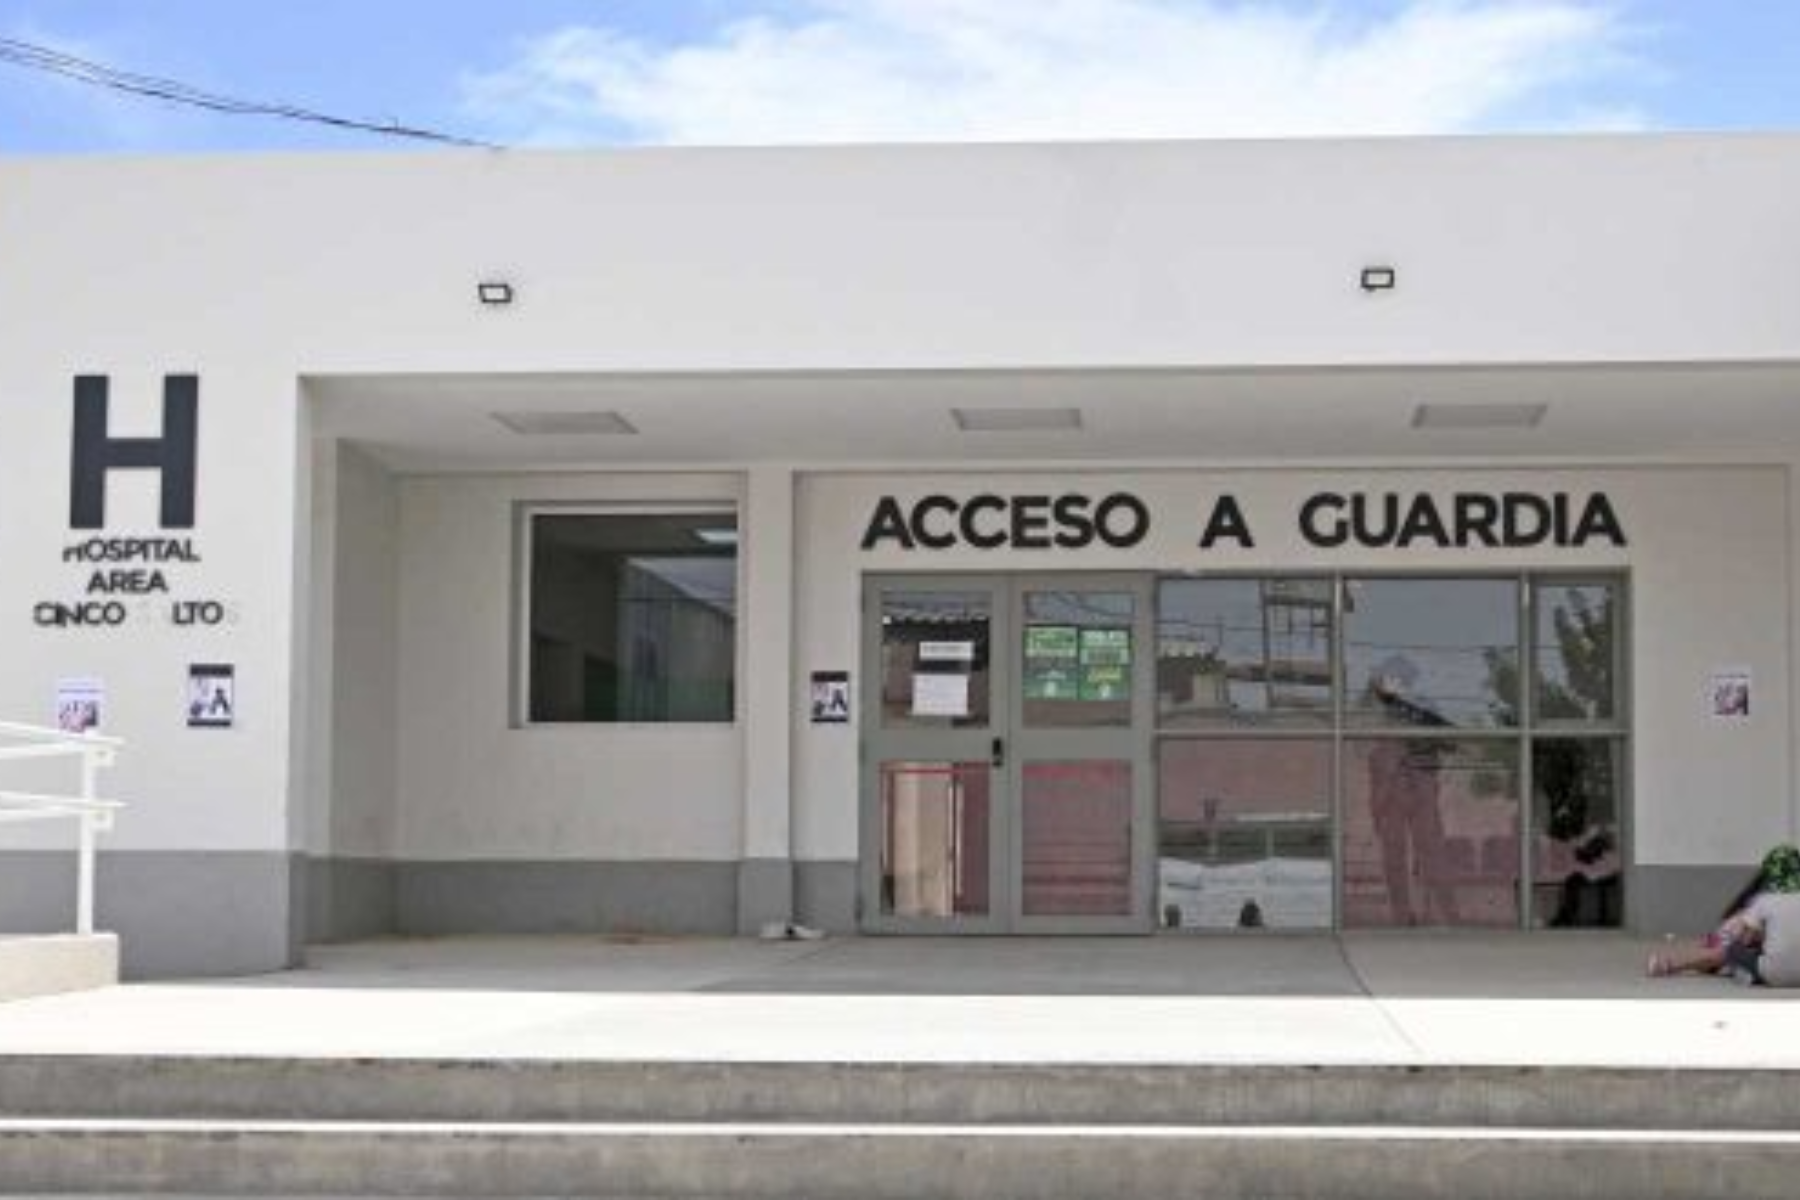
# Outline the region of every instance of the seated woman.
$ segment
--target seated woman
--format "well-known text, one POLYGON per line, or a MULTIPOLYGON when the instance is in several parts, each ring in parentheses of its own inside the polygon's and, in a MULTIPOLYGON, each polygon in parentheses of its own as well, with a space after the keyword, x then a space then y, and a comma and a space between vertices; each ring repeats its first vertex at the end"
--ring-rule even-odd
POLYGON ((1745 925, 1752 935, 1743 948, 1734 947, 1727 952, 1727 960, 1735 972, 1743 972, 1749 983, 1777 987, 1800 987, 1800 892, 1767 891, 1756 897, 1744 913, 1745 925))
POLYGON ((1721 926, 1691 946, 1651 954, 1646 972, 1654 977, 1688 973, 1713 973, 1728 968, 1747 981, 1788 987, 1800 983, 1800 848, 1785 843, 1769 850, 1752 880, 1727 907, 1721 926))

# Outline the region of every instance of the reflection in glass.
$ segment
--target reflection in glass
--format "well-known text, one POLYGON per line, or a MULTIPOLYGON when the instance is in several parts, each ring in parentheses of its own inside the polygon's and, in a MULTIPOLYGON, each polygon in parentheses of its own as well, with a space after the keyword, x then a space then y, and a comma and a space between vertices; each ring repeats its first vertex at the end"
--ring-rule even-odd
POLYGON ((987 592, 890 592, 882 594, 882 718, 885 728, 979 728, 988 724, 991 605, 987 592))
POLYGON ((1071 762, 1027 762, 1022 769, 1023 912, 1028 916, 1082 916, 1129 915, 1131 908, 1131 824, 1132 790, 1131 763, 1122 761, 1079 761, 1071 762))
POLYGON ((1024 601, 1025 626, 1021 638, 1021 686, 1025 724, 1035 728, 1084 727, 1122 727, 1131 724, 1135 602, 1131 594, 1067 590, 1025 592, 1024 601))
POLYGON ((1344 920, 1347 927, 1434 926, 1517 926, 1520 861, 1517 745, 1513 741, 1436 738, 1351 739, 1344 744, 1343 869, 1344 920))
POLYGON ((1360 725, 1472 727, 1517 726, 1518 722, 1519 584, 1511 579, 1414 578, 1346 580, 1344 622, 1345 700, 1347 721, 1360 725))
POLYGON ((1615 715, 1617 606, 1614 586, 1602 583, 1551 583, 1538 583, 1534 589, 1534 605, 1537 721, 1611 721, 1615 715))
POLYGON ((883 912, 892 916, 937 918, 984 915, 989 907, 989 766, 984 763, 883 762, 880 773, 882 804, 881 885, 883 912))
POLYGON ((1532 858, 1533 920, 1540 927, 1617 927, 1622 924, 1623 900, 1620 816, 1618 780, 1621 743, 1612 739, 1567 739, 1542 739, 1533 744, 1532 858))
POLYGON ((1329 739, 1301 740, 1164 740, 1159 746, 1159 920, 1166 927, 1213 929, 1240 928, 1329 929, 1332 903, 1331 793, 1332 749, 1329 739))
POLYGON ((737 555, 734 513, 570 514, 531 515, 528 716, 533 723, 729 722, 734 708, 737 555))
POLYGON ((1170 728, 1231 724, 1317 724, 1331 720, 1332 638, 1332 585, 1327 580, 1269 579, 1163 579, 1158 596, 1157 675, 1159 726, 1170 728))

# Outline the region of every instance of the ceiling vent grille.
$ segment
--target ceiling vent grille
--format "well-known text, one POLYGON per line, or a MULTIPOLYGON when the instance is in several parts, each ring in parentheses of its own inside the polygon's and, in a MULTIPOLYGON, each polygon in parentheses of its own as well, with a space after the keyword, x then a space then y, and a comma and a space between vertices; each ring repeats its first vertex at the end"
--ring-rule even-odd
POLYGON ((958 428, 964 432, 1079 431, 1082 427, 1081 410, 1074 408, 1050 408, 984 407, 980 408, 952 408, 951 413, 958 428))
POLYGON ((1541 424, 1548 406, 1541 403, 1494 403, 1438 404, 1427 403, 1416 406, 1411 423, 1412 427, 1422 429, 1486 430, 1531 428, 1541 424))

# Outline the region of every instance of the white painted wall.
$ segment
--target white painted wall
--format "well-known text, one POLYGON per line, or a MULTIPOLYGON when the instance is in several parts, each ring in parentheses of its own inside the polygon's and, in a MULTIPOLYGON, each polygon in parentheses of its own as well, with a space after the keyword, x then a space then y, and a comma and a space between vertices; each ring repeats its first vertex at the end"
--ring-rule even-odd
MULTIPOLYGON (((119 767, 105 777, 105 789, 131 804, 106 844, 115 849, 286 850, 291 844, 287 818, 292 681, 290 656, 297 437, 293 380, 233 361, 209 366, 201 378, 197 528, 191 534, 203 562, 168 568, 175 598, 219 599, 232 607, 234 622, 211 630, 136 619, 126 629, 42 629, 33 624, 32 607, 40 600, 81 600, 91 569, 62 561, 65 547, 86 537, 68 529, 71 377, 76 370, 106 368, 112 373, 111 412, 114 435, 151 436, 161 428, 163 371, 193 367, 195 360, 176 348, 142 358, 115 348, 118 339, 99 329, 86 349, 75 351, 65 330, 50 345, 29 348, 0 331, 0 403, 7 431, 0 439, 0 713, 8 719, 50 723, 59 678, 100 677, 108 688, 107 730, 129 740, 119 767), (238 727, 232 731, 187 729, 184 692, 189 663, 233 663, 237 669, 238 727)), ((108 536, 157 536, 157 491, 152 473, 114 473, 109 486, 108 536)), ((8 830, 7 848, 43 844, 24 830, 8 830)))
MULTIPOLYGON (((1149 569, 1183 570, 1624 568, 1631 581, 1634 834, 1636 861, 1648 864, 1743 864, 1790 830, 1789 560, 1787 477, 1781 468, 1435 471, 1184 471, 977 475, 813 474, 799 488, 795 700, 812 670, 862 670, 857 648, 862 573, 886 571, 1149 569), (1606 491, 1632 543, 1627 550, 1320 550, 1302 542, 1293 521, 1303 499, 1317 491, 1385 490, 1448 492, 1462 490, 1606 491), (1148 541, 1132 550, 914 552, 858 549, 876 498, 891 493, 906 503, 926 493, 1133 491, 1150 505, 1158 520, 1148 541), (1704 687, 1710 668, 1748 664, 1756 675, 1755 713, 1742 726, 1713 723, 1703 712, 1704 687), (1240 499, 1258 542, 1254 549, 1196 547, 1203 512, 1224 491, 1240 499)), ((851 728, 804 726, 796 730, 794 842, 796 858, 845 860, 857 857, 857 737, 851 728)))
MULTIPOLYGON (((399 523, 398 817, 394 852, 403 859, 631 859, 736 860, 741 852, 743 769, 739 725, 634 725, 519 728, 512 712, 512 674, 517 635, 514 540, 519 505, 534 503, 742 502, 742 477, 728 475, 615 473, 583 476, 412 477, 400 481, 399 523)), ((739 629, 740 662, 747 632, 739 629)))
POLYGON ((1792 360, 1800 291, 1791 256, 1792 196, 1800 192, 1800 137, 1792 135, 1693 136, 659 150, 594 153, 476 152, 17 160, 0 165, 0 233, 10 252, 0 303, 9 347, 61 375, 80 363, 257 362, 279 372, 845 369, 1386 363, 1792 360), (499 272, 520 286, 520 303, 500 319, 472 303, 475 280, 499 272), (1400 290, 1373 304, 1355 288, 1357 268, 1374 260, 1400 268, 1400 290))
POLYGON ((397 746, 400 529, 397 481, 375 461, 353 447, 342 447, 338 458, 333 621, 334 639, 331 646, 332 754, 329 852, 338 856, 381 858, 391 855, 394 844, 398 791, 397 746))
MULTIPOLYGON (((1758 136, 448 154, 96 158, 0 161, 0 418, 0 715, 46 718, 58 677, 97 674, 111 685, 111 727, 133 743, 114 785, 134 806, 110 844, 121 848, 290 849, 310 841, 290 755, 306 682, 293 674, 302 568, 300 381, 334 373, 664 372, 1298 365, 1794 360, 1800 276, 1793 268, 1792 197, 1800 193, 1800 136, 1758 136), (71 593, 78 570, 64 565, 71 376, 84 370, 112 375, 116 433, 152 430, 165 371, 201 374, 200 566, 185 573, 189 591, 231 601, 240 623, 217 631, 150 629, 128 635, 36 630, 30 603, 71 593), (183 728, 182 675, 194 660, 237 664, 242 723, 229 734, 183 728), (1401 290, 1374 303, 1353 288, 1356 268, 1377 258, 1400 266, 1401 290), (521 303, 503 315, 479 310, 473 282, 495 271, 519 284, 521 303)), ((736 730, 512 731, 506 713, 510 501, 531 493, 591 496, 604 480, 413 480, 401 485, 395 853, 431 857, 519 855, 735 857, 741 838, 742 747, 736 730)), ((1785 737, 1697 727, 1688 708, 1698 672, 1715 659, 1758 663, 1768 719, 1786 721, 1786 588, 1762 577, 1788 554, 1783 518, 1766 515, 1764 475, 1620 474, 1652 515, 1639 519, 1639 754, 1640 855, 1651 862, 1740 858, 1769 834, 1762 791, 1786 785, 1785 737), (1719 580, 1737 586, 1727 626, 1703 623, 1719 580), (1677 520, 1675 496, 1692 494, 1707 520, 1677 520), (1740 488, 1758 493, 1749 508, 1725 503, 1740 488)), ((794 671, 853 663, 854 566, 811 549, 844 545, 856 484, 819 479, 802 519, 800 625, 808 649, 794 671)), ((793 768, 802 800, 795 842, 808 858, 851 854, 849 739, 801 729, 793 768)), ((114 533, 147 532, 151 490, 125 478, 114 486, 114 533)), ((379 820, 343 829, 346 846, 380 844, 379 820)))

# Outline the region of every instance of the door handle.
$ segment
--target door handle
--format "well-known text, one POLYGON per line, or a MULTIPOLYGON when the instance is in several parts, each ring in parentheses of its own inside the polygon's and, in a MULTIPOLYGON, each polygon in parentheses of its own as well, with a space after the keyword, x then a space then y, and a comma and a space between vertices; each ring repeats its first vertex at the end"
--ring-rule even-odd
POLYGON ((1002 768, 1005 764, 1005 743, 1002 737, 997 736, 992 739, 991 748, 991 765, 995 768, 1002 768))

